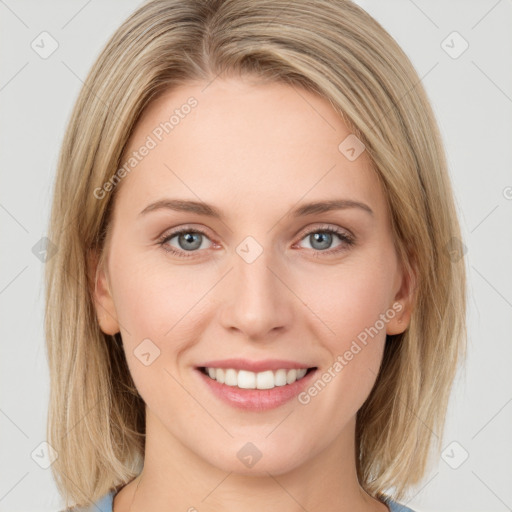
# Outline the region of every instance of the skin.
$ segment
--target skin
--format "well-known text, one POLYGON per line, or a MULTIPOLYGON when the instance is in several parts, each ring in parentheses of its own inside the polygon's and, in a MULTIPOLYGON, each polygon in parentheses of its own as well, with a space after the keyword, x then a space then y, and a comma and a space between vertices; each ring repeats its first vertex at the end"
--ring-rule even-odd
MULTIPOLYGON (((147 437, 144 468, 141 474, 114 497, 114 512, 166 511, 171 510, 230 511, 386 511, 388 507, 366 494, 357 482, 354 438, 356 413, 372 390, 382 357, 386 336, 404 331, 411 315, 411 285, 398 264, 385 197, 365 151, 352 162, 337 147, 351 133, 327 101, 311 93, 281 84, 258 84, 247 79, 216 79, 209 85, 195 82, 168 92, 147 108, 132 135, 127 154, 143 145, 151 131, 194 95, 199 104, 119 183, 104 267, 97 267, 93 257, 90 271, 96 276, 94 296, 101 329, 109 335, 120 331, 130 371, 146 406, 147 437), (194 368, 207 360, 239 357, 256 360, 272 358, 302 361, 324 373, 365 328, 369 327, 398 301, 403 309, 305 406, 294 399, 278 408, 262 412, 238 410, 214 397, 194 368), (166 252, 156 238, 182 226, 206 230, 202 245, 187 259, 166 252), (162 209, 140 216, 146 205, 163 198, 201 200, 223 211, 224 221, 199 214, 162 209), (341 198, 359 201, 371 207, 373 215, 357 207, 294 218, 288 212, 306 202, 341 198), (356 237, 351 247, 334 234, 327 250, 344 249, 328 256, 310 236, 326 226, 336 227, 356 237), (235 250, 249 234, 260 244, 263 253, 249 265, 235 250), (147 367, 134 355, 134 350, 147 337, 160 349, 160 355, 147 367), (236 454, 250 440, 263 455, 252 468, 245 467, 236 454)), ((166 244, 188 254, 176 236, 166 244)))

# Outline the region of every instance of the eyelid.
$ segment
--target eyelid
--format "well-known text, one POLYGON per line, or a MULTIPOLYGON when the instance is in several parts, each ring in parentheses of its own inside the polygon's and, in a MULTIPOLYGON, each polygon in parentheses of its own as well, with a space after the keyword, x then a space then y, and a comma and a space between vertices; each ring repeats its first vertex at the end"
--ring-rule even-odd
POLYGON ((211 239, 213 239, 209 232, 208 228, 202 226, 191 224, 180 225, 175 227, 166 229, 159 235, 154 240, 161 240, 165 238, 171 237, 181 233, 182 232, 198 232, 206 236, 211 239))
MULTIPOLYGON (((185 224, 172 228, 168 228, 155 238, 155 240, 161 240, 188 230, 192 232, 196 231, 205 235, 211 240, 216 237, 209 236, 208 228, 199 225, 189 224, 185 224)), ((346 232, 346 236, 355 240, 355 235, 347 228, 327 223, 317 223, 301 229, 293 236, 295 238, 300 236, 300 239, 316 230, 320 231, 326 229, 339 230, 342 232, 346 232)))
MULTIPOLYGON (((166 244, 169 240, 183 233, 189 232, 202 234, 212 242, 212 246, 219 245, 214 239, 208 232, 206 228, 189 225, 182 225, 178 227, 166 230, 160 235, 156 239, 157 243, 162 246, 166 244)), ((173 252, 174 249, 176 252, 183 252, 183 250, 173 248, 173 249, 164 249, 168 252, 173 252)), ((190 255, 200 252, 204 251, 204 249, 201 251, 190 251, 190 255)))
POLYGON ((334 230, 346 235, 348 239, 349 238, 354 239, 356 238, 352 231, 347 228, 339 226, 335 224, 325 223, 314 223, 314 224, 306 227, 299 231, 296 236, 300 236, 301 240, 305 236, 312 233, 312 232, 326 230, 334 230))

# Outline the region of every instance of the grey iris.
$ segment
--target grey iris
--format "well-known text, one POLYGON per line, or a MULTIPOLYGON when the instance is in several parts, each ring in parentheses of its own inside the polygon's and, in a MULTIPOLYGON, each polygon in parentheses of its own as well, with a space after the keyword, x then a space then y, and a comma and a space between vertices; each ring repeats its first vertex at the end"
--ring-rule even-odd
POLYGON ((321 250, 328 249, 331 244, 332 240, 332 234, 328 233, 317 233, 310 235, 310 240, 314 240, 315 244, 318 240, 320 243, 320 247, 315 247, 314 243, 310 242, 313 248, 321 250))
POLYGON ((185 233, 179 235, 178 239, 180 247, 186 250, 191 250, 198 249, 201 245, 201 240, 202 234, 198 233, 185 233), (192 245, 185 245, 193 242, 195 242, 192 245), (186 244, 182 244, 182 240, 186 242, 186 244))

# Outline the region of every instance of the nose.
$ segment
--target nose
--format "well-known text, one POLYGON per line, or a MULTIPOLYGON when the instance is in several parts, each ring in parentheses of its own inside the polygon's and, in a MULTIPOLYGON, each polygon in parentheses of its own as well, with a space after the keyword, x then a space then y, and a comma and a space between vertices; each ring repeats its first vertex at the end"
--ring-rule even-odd
POLYGON ((272 250, 264 250, 257 259, 249 263, 237 253, 233 254, 233 268, 227 279, 227 283, 223 287, 222 310, 220 316, 222 325, 226 330, 238 332, 242 336, 249 340, 262 342, 269 341, 289 329, 292 323, 293 313, 295 305, 293 301, 299 302, 286 285, 286 269, 272 255, 272 250))

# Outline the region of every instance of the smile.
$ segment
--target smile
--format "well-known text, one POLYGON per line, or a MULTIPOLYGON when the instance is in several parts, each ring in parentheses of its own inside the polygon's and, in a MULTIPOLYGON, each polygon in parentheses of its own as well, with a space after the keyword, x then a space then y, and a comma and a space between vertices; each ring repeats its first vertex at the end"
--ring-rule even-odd
POLYGON ((199 366, 195 367, 195 373, 213 396, 232 407, 249 411, 261 412, 281 406, 295 398, 311 383, 319 367, 311 367, 299 362, 279 360, 252 361, 244 359, 228 359, 204 362, 199 366))
POLYGON ((231 368, 226 369, 222 368, 202 367, 199 369, 213 380, 225 385, 242 389, 257 389, 259 390, 272 389, 276 387, 290 385, 297 381, 302 379, 306 374, 315 368, 285 369, 270 370, 259 372, 254 372, 246 370, 238 370, 231 368))

